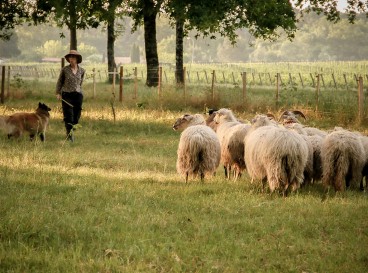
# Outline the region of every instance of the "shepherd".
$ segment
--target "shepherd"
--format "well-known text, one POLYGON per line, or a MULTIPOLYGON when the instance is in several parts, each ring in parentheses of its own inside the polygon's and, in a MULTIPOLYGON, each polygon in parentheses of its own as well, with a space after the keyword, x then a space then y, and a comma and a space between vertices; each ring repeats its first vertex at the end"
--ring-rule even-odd
POLYGON ((82 62, 82 56, 77 50, 71 50, 64 58, 68 61, 69 65, 62 68, 56 85, 56 95, 57 99, 62 101, 63 119, 65 124, 67 140, 74 142, 74 135, 75 125, 79 123, 79 121, 81 114, 83 99, 82 85, 84 78, 85 73, 85 69, 84 69, 78 65, 82 62))

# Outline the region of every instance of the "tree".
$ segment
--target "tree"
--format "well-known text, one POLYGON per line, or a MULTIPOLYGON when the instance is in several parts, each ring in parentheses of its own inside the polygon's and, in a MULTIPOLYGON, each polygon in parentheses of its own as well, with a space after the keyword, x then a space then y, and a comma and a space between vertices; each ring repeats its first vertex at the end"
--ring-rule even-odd
MULTIPOLYGON (((97 7, 95 13, 96 16, 100 22, 104 22, 106 24, 107 32, 107 48, 108 72, 114 72, 116 67, 115 56, 115 44, 116 38, 121 31, 116 29, 115 24, 116 26, 116 17, 122 17, 124 13, 121 7, 123 0, 101 0, 101 2, 97 7)), ((109 74, 109 81, 112 82, 114 74, 109 74)), ((118 27, 119 29, 119 24, 118 27)))
MULTIPOLYGON (((280 29, 282 29, 288 39, 292 40, 297 29, 296 24, 298 20, 296 12, 299 11, 308 13, 313 12, 319 14, 323 13, 329 21, 337 22, 341 16, 337 8, 337 1, 333 0, 299 0, 294 2, 294 7, 290 0, 276 0, 260 1, 238 0, 225 1, 219 0, 204 0, 200 1, 192 0, 172 0, 165 6, 166 10, 175 23, 176 31, 176 76, 178 84, 183 82, 183 38, 189 30, 194 30, 198 31, 199 35, 214 37, 213 33, 219 33, 223 36, 228 38, 232 44, 236 44, 237 35, 236 30, 243 28, 247 28, 249 32, 253 37, 274 41, 280 36, 280 29)), ((347 10, 350 22, 354 22, 357 11, 367 12, 362 1, 356 0, 351 0, 348 4, 347 10)))
POLYGON ((161 5, 163 0, 139 0, 135 1, 129 1, 130 11, 127 13, 134 19, 134 26, 133 30, 134 32, 143 21, 144 29, 145 50, 147 69, 147 74, 146 85, 150 87, 158 86, 158 69, 159 63, 157 50, 156 29, 156 17, 159 12, 161 5))
POLYGON ((29 14, 25 8, 22 1, 1 1, 0 8, 0 40, 9 40, 13 33, 12 32, 15 27, 23 23, 23 21, 29 17, 29 14))

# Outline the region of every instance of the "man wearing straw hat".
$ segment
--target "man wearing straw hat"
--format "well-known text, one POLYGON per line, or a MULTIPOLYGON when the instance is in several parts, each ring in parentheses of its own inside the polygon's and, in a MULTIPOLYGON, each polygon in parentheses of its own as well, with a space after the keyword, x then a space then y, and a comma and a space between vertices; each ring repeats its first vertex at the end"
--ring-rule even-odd
POLYGON ((71 142, 74 142, 74 136, 73 132, 76 124, 78 124, 81 114, 83 98, 82 89, 82 85, 85 73, 85 70, 78 65, 82 62, 82 56, 75 50, 71 50, 66 56, 65 54, 65 58, 69 63, 69 65, 62 68, 57 82, 56 89, 56 93, 57 99, 62 101, 62 106, 63 114, 67 137, 71 142))

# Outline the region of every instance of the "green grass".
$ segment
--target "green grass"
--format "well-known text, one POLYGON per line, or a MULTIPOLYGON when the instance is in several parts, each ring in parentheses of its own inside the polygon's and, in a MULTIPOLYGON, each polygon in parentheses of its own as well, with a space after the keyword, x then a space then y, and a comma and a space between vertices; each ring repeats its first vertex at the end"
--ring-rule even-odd
MULTIPOLYGON (((322 185, 315 185, 302 189, 286 198, 264 192, 257 183, 252 183, 246 174, 236 182, 226 181, 220 166, 215 177, 208 177, 202 185, 197 179, 186 183, 175 171, 176 156, 179 134, 171 129, 174 120, 184 112, 201 112, 207 102, 208 91, 202 91, 202 98, 193 92, 185 105, 174 90, 166 90, 166 95, 159 101, 155 89, 142 89, 138 100, 133 99, 128 87, 125 103, 115 102, 116 119, 114 123, 110 102, 111 98, 110 86, 102 84, 98 86, 98 97, 93 100, 90 85, 85 87, 85 102, 80 127, 76 132, 76 143, 65 142, 65 135, 60 106, 54 97, 52 86, 38 82, 25 82, 19 90, 20 97, 9 99, 0 110, 6 114, 22 110, 31 111, 41 99, 52 108, 50 125, 46 134, 46 142, 22 140, 8 140, 4 134, 0 138, 0 272, 366 272, 368 267, 368 202, 366 193, 351 191, 336 195, 331 191, 325 200, 322 185), (136 102, 145 102, 139 108, 136 102)), ((219 90, 226 95, 215 98, 218 105, 234 106, 237 116, 246 120, 256 113, 276 109, 271 99, 274 91, 262 90, 250 94, 250 103, 242 109, 238 94, 231 89, 219 90)), ((326 128, 346 124, 365 133, 366 128, 349 122, 347 115, 336 121, 334 111, 331 116, 321 117, 298 99, 302 94, 301 90, 295 98, 288 102, 291 107, 300 106, 307 112, 308 124, 326 128)), ((321 113, 330 111, 325 104, 321 104, 321 113)), ((349 109, 341 101, 342 109, 349 109)))

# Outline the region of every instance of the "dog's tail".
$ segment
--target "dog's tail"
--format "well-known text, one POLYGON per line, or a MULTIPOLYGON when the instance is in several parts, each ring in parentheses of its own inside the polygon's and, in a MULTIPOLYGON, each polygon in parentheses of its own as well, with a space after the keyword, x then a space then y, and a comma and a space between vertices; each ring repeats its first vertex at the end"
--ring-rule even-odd
POLYGON ((10 127, 8 123, 7 124, 7 120, 8 116, 2 115, 0 115, 0 131, 4 132, 4 133, 8 134, 10 129, 9 127, 10 127))
POLYGON ((0 129, 4 131, 7 129, 5 129, 6 127, 6 116, 0 115, 0 129))

